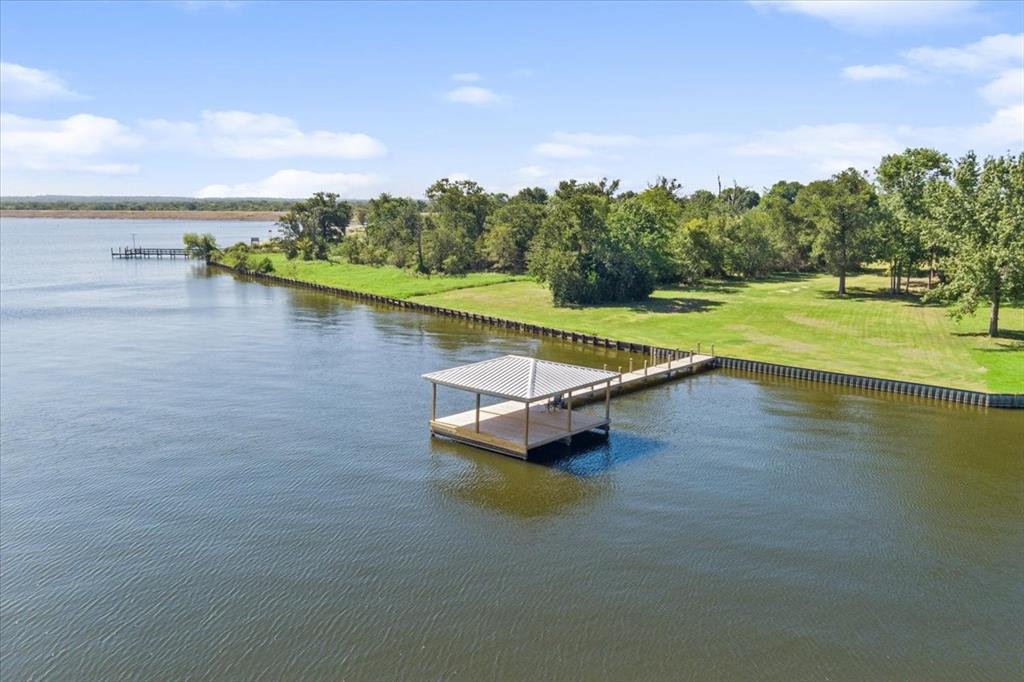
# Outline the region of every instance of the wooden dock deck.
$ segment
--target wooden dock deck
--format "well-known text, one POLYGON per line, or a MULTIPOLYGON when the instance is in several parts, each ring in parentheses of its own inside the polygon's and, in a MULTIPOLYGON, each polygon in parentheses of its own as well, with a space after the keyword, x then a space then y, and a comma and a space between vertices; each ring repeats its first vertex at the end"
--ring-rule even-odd
MULTIPOLYGON (((432 418, 430 422, 431 434, 448 438, 484 449, 521 458, 527 459, 531 450, 558 441, 571 442, 572 436, 592 430, 602 430, 607 434, 611 428, 607 402, 604 416, 596 416, 562 407, 552 408, 547 401, 535 404, 511 400, 476 408, 443 417, 432 418)), ((714 357, 707 355, 692 355, 684 358, 616 375, 607 382, 569 392, 565 397, 575 407, 598 401, 609 401, 614 396, 651 386, 697 372, 711 365, 714 357)))
POLYGON ((553 442, 570 439, 574 435, 596 429, 607 429, 610 420, 579 412, 573 411, 570 424, 567 410, 563 408, 551 409, 544 405, 531 405, 527 432, 526 408, 523 403, 507 401, 480 408, 479 427, 477 431, 475 409, 432 420, 430 424, 432 433, 472 445, 526 459, 528 451, 553 442))
POLYGON ((123 247, 117 249, 111 248, 111 255, 112 259, 168 258, 186 258, 187 254, 184 248, 144 247, 123 247))

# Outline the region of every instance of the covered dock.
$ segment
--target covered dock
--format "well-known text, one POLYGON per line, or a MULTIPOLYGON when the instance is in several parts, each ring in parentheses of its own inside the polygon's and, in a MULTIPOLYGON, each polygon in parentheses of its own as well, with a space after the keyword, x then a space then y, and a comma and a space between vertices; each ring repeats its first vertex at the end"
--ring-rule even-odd
POLYGON ((501 357, 423 375, 432 385, 431 433, 497 452, 526 459, 531 450, 556 441, 570 441, 573 435, 597 429, 608 431, 610 427, 610 402, 612 385, 621 375, 613 372, 513 355, 501 357), (442 417, 437 417, 437 391, 438 385, 476 394, 474 409, 442 417), (573 396, 582 391, 592 398, 603 392, 604 406, 603 417, 573 411, 573 396), (500 398, 503 402, 481 406, 481 396, 500 398))

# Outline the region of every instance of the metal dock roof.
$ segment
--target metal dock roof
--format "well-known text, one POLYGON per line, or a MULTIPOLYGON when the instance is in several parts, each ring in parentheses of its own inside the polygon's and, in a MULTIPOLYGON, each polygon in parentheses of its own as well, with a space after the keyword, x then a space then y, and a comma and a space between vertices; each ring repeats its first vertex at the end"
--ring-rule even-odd
POLYGON ((434 383, 477 393, 524 402, 544 399, 607 382, 620 375, 614 372, 514 355, 500 357, 426 374, 422 377, 434 383))

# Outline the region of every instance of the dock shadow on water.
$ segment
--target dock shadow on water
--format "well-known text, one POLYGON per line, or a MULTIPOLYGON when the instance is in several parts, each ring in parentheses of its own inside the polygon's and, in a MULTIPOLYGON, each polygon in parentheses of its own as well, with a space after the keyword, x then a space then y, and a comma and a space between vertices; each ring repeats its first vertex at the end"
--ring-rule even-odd
POLYGON ((588 478, 605 474, 630 462, 652 456, 656 453, 667 451, 668 447, 667 443, 635 433, 618 431, 613 429, 609 437, 596 433, 584 433, 573 437, 572 444, 552 443, 533 451, 530 458, 530 463, 548 467, 581 477, 588 478))
POLYGON ((610 492, 613 482, 606 474, 623 465, 667 450, 667 444, 638 434, 613 432, 610 439, 599 433, 587 433, 574 436, 572 445, 553 443, 534 450, 527 461, 481 450, 441 438, 431 439, 431 449, 434 455, 433 472, 433 486, 446 496, 476 506, 518 517, 529 518, 553 517, 592 504, 610 492))
POLYGON ((607 479, 576 476, 559 469, 480 450, 442 439, 431 439, 433 487, 446 497, 484 509, 515 517, 535 519, 556 517, 588 506, 610 493, 611 485, 607 479))

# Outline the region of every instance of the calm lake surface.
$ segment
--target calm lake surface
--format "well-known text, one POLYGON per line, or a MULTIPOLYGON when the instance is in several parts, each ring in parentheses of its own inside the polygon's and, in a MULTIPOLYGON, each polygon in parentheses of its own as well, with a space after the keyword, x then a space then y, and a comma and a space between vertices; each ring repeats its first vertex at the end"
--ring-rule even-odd
MULTIPOLYGON (((213 231, 222 243, 267 234, 267 224, 5 219, 2 223, 0 349, 0 676, 6 681, 37 679, 627 679, 1021 679, 1024 662, 1024 414, 915 401, 738 374, 710 373, 613 400, 613 434, 541 464, 526 463, 428 437, 430 387, 420 374, 510 352, 595 366, 625 364, 624 357, 412 313, 381 309, 300 290, 241 281, 185 261, 111 261, 108 249, 137 239, 142 246, 176 246, 183 231, 213 231)), ((473 397, 441 389, 439 410, 470 409, 473 397)))

